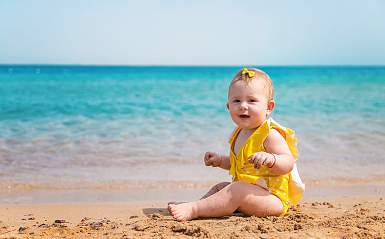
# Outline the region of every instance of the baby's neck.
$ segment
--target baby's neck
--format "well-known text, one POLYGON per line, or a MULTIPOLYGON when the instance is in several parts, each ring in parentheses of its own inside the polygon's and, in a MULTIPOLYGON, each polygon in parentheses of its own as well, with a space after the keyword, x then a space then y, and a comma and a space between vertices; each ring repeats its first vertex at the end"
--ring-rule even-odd
POLYGON ((257 129, 258 128, 252 129, 244 129, 242 128, 240 133, 243 135, 243 138, 247 138, 246 139, 250 137, 257 129))
POLYGON ((258 126, 258 127, 250 129, 247 129, 241 128, 240 135, 242 135, 242 139, 247 140, 261 125, 258 126))

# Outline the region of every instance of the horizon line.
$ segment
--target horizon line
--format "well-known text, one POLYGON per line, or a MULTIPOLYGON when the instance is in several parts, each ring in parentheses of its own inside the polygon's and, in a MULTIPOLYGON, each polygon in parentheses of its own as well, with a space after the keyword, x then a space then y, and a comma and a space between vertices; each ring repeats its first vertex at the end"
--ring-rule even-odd
POLYGON ((72 63, 68 64, 58 63, 0 63, 0 66, 97 66, 101 67, 105 66, 126 67, 250 67, 254 66, 263 67, 369 67, 367 66, 376 67, 384 67, 385 64, 333 64, 329 65, 325 64, 275 64, 277 65, 269 64, 264 65, 252 64, 215 64, 211 65, 201 64, 188 64, 184 65, 180 64, 82 64, 72 63))

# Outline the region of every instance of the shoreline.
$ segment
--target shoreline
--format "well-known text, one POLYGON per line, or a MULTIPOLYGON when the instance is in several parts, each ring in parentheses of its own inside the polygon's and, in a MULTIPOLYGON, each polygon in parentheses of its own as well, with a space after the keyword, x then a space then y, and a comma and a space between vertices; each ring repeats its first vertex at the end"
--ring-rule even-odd
POLYGON ((275 217, 259 218, 245 216, 239 212, 220 218, 214 218, 198 219, 186 222, 177 222, 172 218, 167 209, 167 203, 158 202, 154 203, 95 204, 59 205, 16 205, 0 206, 0 238, 149 238, 153 237, 160 238, 190 238, 194 237, 209 238, 335 238, 385 238, 385 198, 378 196, 373 197, 366 196, 362 197, 307 198, 296 207, 291 209, 284 217, 275 217))
MULTIPOLYGON (((170 201, 188 201, 197 200, 207 192, 210 188, 209 186, 199 186, 195 187, 175 187, 155 188, 133 189, 119 189, 115 188, 111 189, 102 188, 88 189, 41 189, 37 188, 31 189, 14 188, 4 189, 0 189, 0 206, 13 205, 45 205, 68 204, 98 204, 143 203, 151 203, 155 202, 166 203, 170 201)), ((341 183, 339 184, 306 184, 305 194, 302 199, 323 198, 347 197, 366 196, 373 196, 378 197, 385 196, 385 185, 380 183, 345 184, 341 183)))

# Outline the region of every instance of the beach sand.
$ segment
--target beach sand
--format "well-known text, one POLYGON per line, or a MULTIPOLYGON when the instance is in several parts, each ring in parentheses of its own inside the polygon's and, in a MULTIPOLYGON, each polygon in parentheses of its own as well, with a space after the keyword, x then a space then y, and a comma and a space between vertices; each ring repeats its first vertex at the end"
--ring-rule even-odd
POLYGON ((0 206, 0 238, 154 238, 192 238, 196 237, 203 238, 385 238, 385 200, 380 196, 368 197, 305 198, 296 208, 292 208, 284 217, 270 217, 264 218, 250 217, 237 213, 221 218, 214 218, 198 219, 186 222, 176 222, 168 212, 166 203, 144 203, 109 204, 37 205, 6 205, 0 206))

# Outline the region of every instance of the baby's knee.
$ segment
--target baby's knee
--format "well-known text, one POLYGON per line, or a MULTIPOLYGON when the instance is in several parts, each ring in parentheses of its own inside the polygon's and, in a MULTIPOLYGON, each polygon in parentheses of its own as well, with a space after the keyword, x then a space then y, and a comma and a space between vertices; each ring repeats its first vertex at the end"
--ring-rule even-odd
POLYGON ((241 188, 246 187, 250 185, 250 183, 245 182, 241 181, 238 181, 231 183, 231 186, 235 188, 241 188))
POLYGON ((238 196, 243 197, 249 194, 250 192, 250 184, 246 182, 240 181, 236 181, 238 182, 231 183, 229 186, 229 190, 234 196, 238 196))

